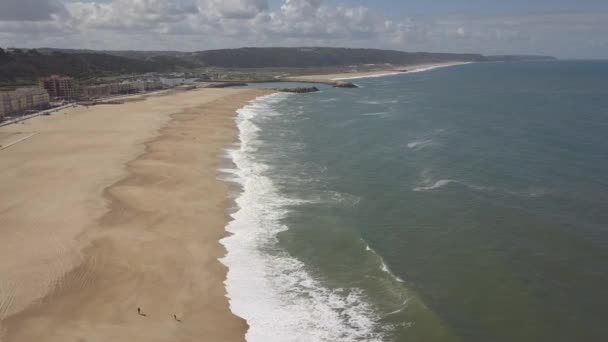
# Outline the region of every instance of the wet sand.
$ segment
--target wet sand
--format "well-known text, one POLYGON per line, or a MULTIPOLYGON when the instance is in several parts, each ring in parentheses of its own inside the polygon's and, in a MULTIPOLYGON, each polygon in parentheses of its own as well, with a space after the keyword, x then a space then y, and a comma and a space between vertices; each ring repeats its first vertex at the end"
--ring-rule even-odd
POLYGON ((228 186, 217 178, 222 149, 236 140, 235 111, 249 101, 269 91, 256 89, 203 89, 194 91, 163 94, 124 104, 74 108, 0 128, 0 303, 0 341, 243 341, 247 324, 230 312, 223 282, 227 269, 217 260, 226 253, 218 241, 225 235, 228 186), (137 315, 138 306, 146 316, 137 315))

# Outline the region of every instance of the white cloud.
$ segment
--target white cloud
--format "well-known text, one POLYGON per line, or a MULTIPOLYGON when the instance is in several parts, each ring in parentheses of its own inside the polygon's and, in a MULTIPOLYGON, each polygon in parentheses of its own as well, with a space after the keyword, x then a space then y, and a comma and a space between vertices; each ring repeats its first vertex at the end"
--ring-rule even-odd
POLYGON ((250 19, 255 17, 261 13, 270 9, 266 0, 211 0, 209 1, 201 1, 201 7, 204 8, 206 7, 213 11, 217 11, 220 16, 227 19, 250 19))
POLYGON ((608 57, 608 13, 549 13, 524 16, 458 16, 411 18, 407 14, 390 16, 365 6, 337 6, 327 0, 285 0, 281 6, 272 9, 266 0, 62 0, 0 0, 0 45, 31 47, 55 45, 61 47, 90 47, 104 49, 166 49, 189 50, 245 46, 291 46, 314 45, 389 48, 413 51, 442 51, 496 53, 544 53, 562 56, 593 56, 608 57), (23 15, 31 2, 43 4, 35 14, 23 15))

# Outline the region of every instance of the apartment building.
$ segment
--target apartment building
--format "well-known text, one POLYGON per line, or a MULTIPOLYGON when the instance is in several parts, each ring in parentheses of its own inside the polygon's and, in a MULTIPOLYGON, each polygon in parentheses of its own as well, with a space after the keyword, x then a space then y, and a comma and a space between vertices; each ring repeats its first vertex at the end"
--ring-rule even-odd
POLYGON ((159 81, 139 80, 133 81, 125 81, 118 83, 110 83, 98 85, 86 86, 82 87, 80 95, 82 99, 93 99, 123 94, 129 94, 153 90, 162 89, 163 85, 159 81))
POLYGON ((50 98, 48 93, 45 89, 38 87, 30 87, 28 88, 19 88, 14 91, 4 92, 0 92, 0 118, 4 118, 6 116, 24 114, 30 111, 44 109, 48 107, 50 102, 50 98))
POLYGON ((39 82, 39 86, 47 90, 51 98, 59 98, 63 99, 72 100, 77 98, 79 94, 79 90, 78 86, 76 82, 73 78, 69 77, 65 77, 56 75, 51 76, 40 80, 39 82))

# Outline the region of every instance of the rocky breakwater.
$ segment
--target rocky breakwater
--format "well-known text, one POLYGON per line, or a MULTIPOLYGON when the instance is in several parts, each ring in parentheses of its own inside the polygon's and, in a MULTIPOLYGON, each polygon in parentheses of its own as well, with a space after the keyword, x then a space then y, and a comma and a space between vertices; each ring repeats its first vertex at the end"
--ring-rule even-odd
POLYGON ((208 84, 202 87, 209 88, 222 88, 235 87, 248 86, 248 84, 243 82, 223 82, 219 83, 214 83, 208 84))
POLYGON ((336 82, 332 85, 336 88, 359 88, 356 84, 349 82, 344 82, 339 81, 337 82, 336 82))
POLYGON ((317 92, 320 90, 316 87, 299 87, 297 88, 275 88, 274 90, 281 92, 298 93, 308 93, 317 92))

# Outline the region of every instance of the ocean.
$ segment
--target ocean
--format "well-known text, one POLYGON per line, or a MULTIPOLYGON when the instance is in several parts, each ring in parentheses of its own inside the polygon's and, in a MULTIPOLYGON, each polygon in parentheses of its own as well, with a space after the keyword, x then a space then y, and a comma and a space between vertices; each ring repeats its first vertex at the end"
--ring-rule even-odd
POLYGON ((228 252, 222 262, 228 266, 227 289, 232 311, 250 324, 248 342, 323 341, 462 341, 471 342, 605 341, 608 335, 608 183, 608 62, 565 61, 555 62, 470 64, 387 77, 353 80, 361 89, 336 89, 324 86, 318 94, 275 94, 258 99, 238 112, 239 143, 226 150, 231 166, 223 169, 223 178, 236 184, 228 232, 233 234, 222 241, 228 252))

